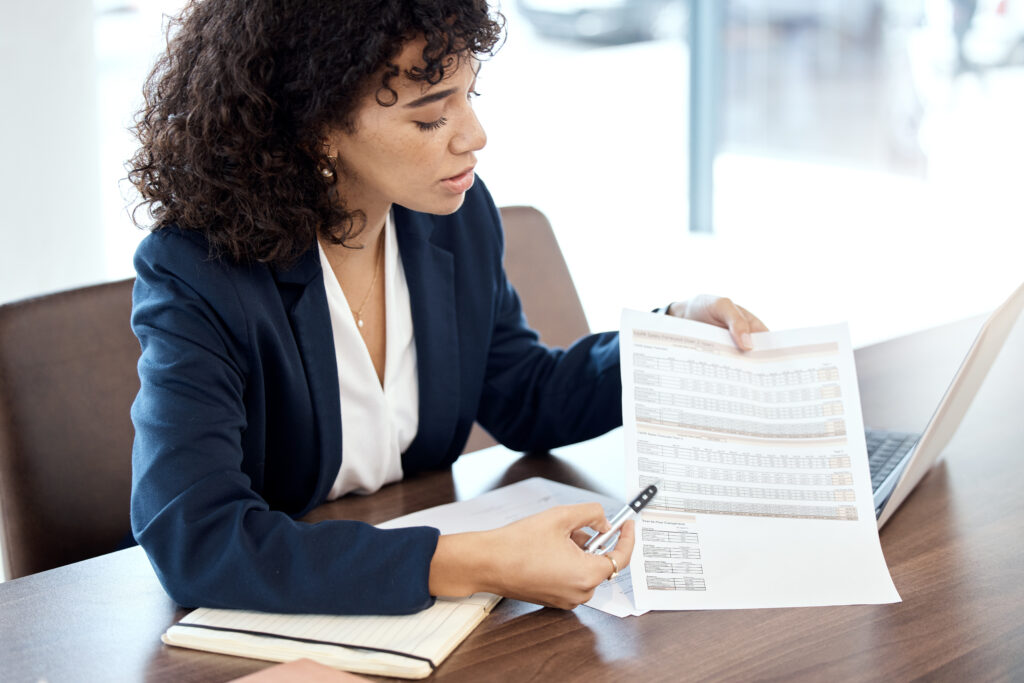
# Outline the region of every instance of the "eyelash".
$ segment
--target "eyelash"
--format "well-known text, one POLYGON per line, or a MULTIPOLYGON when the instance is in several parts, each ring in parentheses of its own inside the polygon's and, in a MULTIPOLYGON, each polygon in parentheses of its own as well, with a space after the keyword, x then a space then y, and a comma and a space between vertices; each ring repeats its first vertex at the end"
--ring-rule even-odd
POLYGON ((447 123, 447 118, 442 116, 442 117, 435 121, 431 122, 415 122, 419 129, 425 132, 439 129, 447 123))
MULTIPOLYGON (((446 125, 447 121, 446 117, 443 116, 434 122, 415 122, 420 130, 426 132, 436 130, 446 125)), ((474 90, 472 90, 467 93, 467 99, 472 99, 480 96, 480 93, 474 90)))

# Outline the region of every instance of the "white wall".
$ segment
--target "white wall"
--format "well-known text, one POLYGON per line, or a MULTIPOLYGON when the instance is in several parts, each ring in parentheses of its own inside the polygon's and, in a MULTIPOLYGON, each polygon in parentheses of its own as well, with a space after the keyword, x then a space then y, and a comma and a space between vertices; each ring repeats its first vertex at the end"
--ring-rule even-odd
POLYGON ((88 0, 0 0, 0 94, 0 282, 0 302, 104 280, 103 232, 100 223, 99 181, 99 149, 97 135, 92 2, 88 0))

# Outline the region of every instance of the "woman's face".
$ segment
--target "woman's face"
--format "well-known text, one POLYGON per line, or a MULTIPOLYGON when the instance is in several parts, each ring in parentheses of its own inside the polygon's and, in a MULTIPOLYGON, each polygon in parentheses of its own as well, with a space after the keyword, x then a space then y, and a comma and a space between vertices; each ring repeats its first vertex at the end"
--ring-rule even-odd
MULTIPOLYGON (((380 106, 371 92, 354 114, 354 132, 335 131, 326 136, 330 149, 340 157, 338 168, 338 190, 348 210, 362 209, 370 217, 386 212, 393 203, 418 211, 434 214, 450 214, 460 207, 474 179, 475 153, 485 145, 486 136, 471 106, 479 63, 469 57, 462 59, 454 70, 447 71, 443 80, 434 85, 412 81, 402 75, 392 78, 390 85, 399 95, 393 106, 380 106)), ((396 60, 402 74, 408 69, 422 63, 423 41, 410 41, 396 60)))

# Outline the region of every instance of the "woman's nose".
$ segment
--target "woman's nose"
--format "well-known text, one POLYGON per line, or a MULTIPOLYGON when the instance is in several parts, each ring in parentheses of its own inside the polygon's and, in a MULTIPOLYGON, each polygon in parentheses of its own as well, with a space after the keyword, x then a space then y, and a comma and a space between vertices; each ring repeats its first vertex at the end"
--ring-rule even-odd
POLYGON ((487 139, 486 134, 473 109, 467 102, 465 113, 461 116, 454 134, 450 141, 450 150, 455 154, 461 154, 478 151, 485 146, 487 139))

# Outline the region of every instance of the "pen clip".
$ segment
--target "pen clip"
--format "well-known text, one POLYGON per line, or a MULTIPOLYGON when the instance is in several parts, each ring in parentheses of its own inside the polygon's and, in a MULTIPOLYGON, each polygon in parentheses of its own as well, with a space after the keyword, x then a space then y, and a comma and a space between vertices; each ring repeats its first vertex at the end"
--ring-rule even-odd
POLYGON ((610 526, 608 531, 594 534, 583 544, 582 550, 596 554, 603 554, 607 552, 614 546, 613 539, 617 540, 621 527, 628 519, 637 514, 648 505, 657 492, 657 486, 649 485, 644 489, 629 503, 617 512, 613 518, 609 520, 610 526))
POLYGON ((654 484, 648 486, 637 495, 629 505, 633 512, 638 514, 641 510, 647 506, 654 497, 658 490, 654 484))

